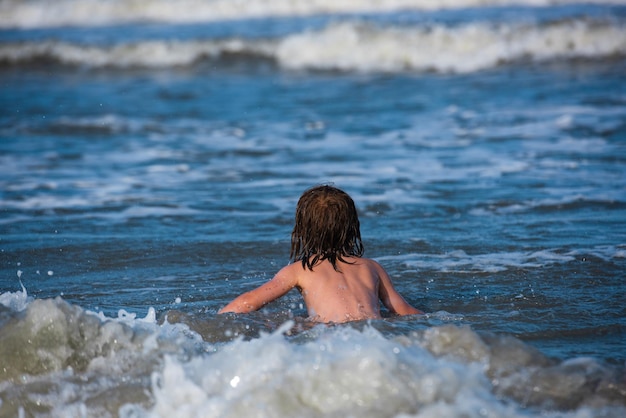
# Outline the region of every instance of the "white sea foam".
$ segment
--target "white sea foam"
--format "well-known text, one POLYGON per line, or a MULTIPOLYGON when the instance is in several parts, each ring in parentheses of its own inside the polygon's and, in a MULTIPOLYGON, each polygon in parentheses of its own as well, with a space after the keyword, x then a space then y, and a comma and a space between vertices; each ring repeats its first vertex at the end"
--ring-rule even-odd
MULTIPOLYGON (((0 396, 11 401, 2 412, 43 411, 56 416, 66 416, 76 413, 83 416, 162 417, 297 416, 441 416, 545 416, 545 408, 558 408, 560 417, 592 416, 612 404, 617 417, 624 412, 623 402, 616 400, 625 383, 616 380, 613 370, 592 359, 571 359, 559 365, 513 337, 477 334, 470 327, 444 324, 463 319, 445 312, 434 313, 424 320, 439 320, 445 323, 393 336, 383 336, 371 323, 356 327, 319 325, 299 335, 293 333, 293 321, 288 321, 271 333, 247 340, 240 337, 217 345, 208 344, 185 324, 157 323, 152 308, 143 319, 121 308, 115 319, 88 311, 57 298, 30 301, 22 313, 3 323, 3 331, 0 335, 0 354, 8 361, 0 371, 0 396), (599 385, 606 389, 597 393, 590 389, 599 385), (45 391, 33 393, 35 387, 46 387, 45 391), (536 414, 522 405, 536 406, 536 414)), ((228 332, 228 322, 215 318, 204 318, 207 328, 221 335, 228 332)))
POLYGON ((10 44, 6 43, 0 46, 0 60, 11 63, 17 63, 39 58, 49 58, 66 65, 81 65, 91 67, 103 67, 130 68, 134 67, 157 68, 187 66, 202 58, 218 57, 222 54, 246 52, 248 48, 253 47, 253 53, 263 54, 263 48, 262 44, 249 45, 239 40, 229 41, 148 41, 130 44, 121 44, 108 47, 104 46, 74 44, 66 42, 52 41, 10 44))
POLYGON ((517 416, 515 409, 498 402, 492 393, 490 383, 483 373, 483 365, 479 363, 462 363, 434 356, 425 349, 409 343, 386 339, 370 327, 361 332, 346 328, 324 335, 318 340, 301 345, 294 345, 285 340, 279 332, 251 341, 237 340, 211 356, 196 357, 186 364, 172 358, 167 358, 163 371, 155 375, 152 386, 155 397, 155 406, 149 411, 126 409, 127 416, 137 413, 141 416, 162 417, 176 415, 181 417, 204 416, 336 416, 355 415, 366 417, 389 416, 420 411, 421 416, 428 416, 441 410, 441 405, 446 403, 448 412, 470 416, 483 416, 486 411, 498 415, 517 416))
POLYGON ((189 66, 204 60, 220 60, 223 56, 235 54, 255 59, 272 59, 284 68, 294 70, 333 70, 363 72, 401 72, 428 71, 462 73, 476 71, 522 60, 539 61, 570 59, 598 59, 626 55, 626 27, 616 22, 579 19, 540 24, 508 24, 470 23, 455 27, 436 25, 425 27, 385 27, 354 21, 333 24, 321 30, 292 34, 276 40, 247 40, 239 39, 176 41, 154 40, 105 46, 80 44, 63 41, 9 42, 0 45, 0 62, 7 64, 26 64, 40 60, 52 60, 61 64, 100 68, 163 68, 189 66))
POLYGON ((453 272, 458 273, 477 272, 496 273, 512 269, 522 268, 527 269, 535 269, 557 264, 567 263, 589 256, 596 257, 605 261, 609 261, 625 257, 626 251, 626 244, 617 246, 599 246, 591 248, 583 248, 572 250, 546 249, 526 252, 522 251, 479 254, 468 254, 462 250, 456 250, 440 254, 428 254, 412 253, 376 258, 380 261, 400 261, 407 269, 429 270, 449 273, 453 272))
MULTIPOLYGON (((27 292, 24 286, 20 280, 21 291, 13 292, 7 292, 0 294, 0 304, 1 304, 14 311, 23 311, 34 298, 28 296, 27 292)), ((18 278, 20 278, 22 272, 18 270, 18 278)))
MULTIPOLYGON (((603 384, 613 384, 611 372, 596 361, 581 359, 557 365, 514 338, 493 336, 484 339, 467 327, 445 325, 407 336, 386 338, 369 325, 360 331, 347 327, 311 330, 317 337, 302 344, 292 344, 280 334, 286 331, 285 325, 274 333, 249 341, 238 339, 220 348, 210 355, 195 356, 189 362, 167 356, 162 370, 153 374, 152 389, 155 403, 149 409, 127 404, 119 411, 122 417, 163 417, 175 415, 181 417, 226 417, 247 416, 276 417, 357 416, 368 417, 391 416, 435 417, 439 416, 492 417, 545 416, 543 412, 519 408, 515 402, 503 401, 503 397, 539 405, 556 401, 564 406, 582 404, 581 408, 570 408, 571 412, 558 412, 555 416, 570 417, 599 413, 603 401, 587 407, 585 398, 594 396, 579 391, 589 379, 599 377, 603 384), (582 399, 568 400, 575 393, 582 393, 582 399)), ((623 408, 617 406, 614 412, 621 413, 623 408)))
POLYGON ((552 249, 547 249, 538 251, 524 252, 505 252, 482 254, 468 254, 462 250, 456 250, 441 254, 419 254, 415 253, 381 257, 377 259, 383 261, 387 260, 400 261, 408 268, 414 268, 420 270, 431 270, 443 272, 482 272, 495 273, 505 271, 512 268, 538 268, 553 264, 566 263, 575 260, 577 253, 573 251, 564 252, 552 249))
POLYGON ((300 69, 324 69, 371 72, 422 71, 455 72, 471 72, 525 59, 539 61, 567 58, 598 58, 626 54, 626 29, 622 26, 577 20, 557 22, 543 26, 529 25, 494 25, 482 23, 473 23, 453 28, 439 25, 426 28, 381 28, 366 24, 344 23, 332 25, 320 32, 312 32, 290 36, 278 46, 277 59, 285 68, 300 69))
MULTIPOLYGON (((574 207, 578 205, 606 205, 621 204, 623 201, 623 191, 618 188, 614 190, 600 190, 596 187, 590 186, 576 189, 570 193, 565 193, 561 190, 556 189, 552 190, 548 189, 544 190, 547 194, 553 193, 555 197, 550 197, 521 201, 513 201, 492 202, 484 206, 472 208, 469 213, 474 216, 489 216, 495 213, 500 214, 509 214, 533 211, 539 209, 546 211, 551 210, 556 211, 560 211, 568 207, 574 207)), ((551 163, 547 164, 549 171, 543 175, 548 176, 563 172, 563 168, 573 169, 577 166, 572 167, 570 164, 565 165, 561 162, 553 164, 551 163)))
POLYGON ((557 4, 595 3, 600 4, 623 4, 622 0, 204 0, 179 0, 175 2, 164 0, 63 0, 52 2, 41 0, 30 1, 4 0, 0 4, 0 27, 17 27, 28 28, 72 25, 79 26, 87 26, 144 21, 181 23, 275 17, 306 16, 325 14, 337 14, 390 12, 404 10, 431 10, 518 5, 525 6, 549 6, 557 4))
POLYGON ((7 292, 0 295, 0 302, 15 312, 26 312, 11 323, 4 323, 0 353, 7 358, 14 358, 9 367, 5 367, 0 374, 5 379, 25 373, 33 375, 57 372, 65 367, 73 367, 80 370, 94 369, 119 370, 130 365, 125 363, 132 356, 132 352, 139 351, 147 354, 151 351, 171 348, 170 343, 175 342, 180 345, 172 353, 194 350, 199 338, 197 334, 187 332, 188 327, 182 324, 157 324, 155 309, 149 308, 145 317, 139 319, 136 314, 120 309, 117 318, 106 317, 102 312, 93 312, 68 303, 59 297, 55 299, 35 299, 27 296, 24 288, 19 294, 7 292), (120 355, 119 364, 108 356, 120 355), (11 350, 16 347, 22 347, 21 355, 11 350))

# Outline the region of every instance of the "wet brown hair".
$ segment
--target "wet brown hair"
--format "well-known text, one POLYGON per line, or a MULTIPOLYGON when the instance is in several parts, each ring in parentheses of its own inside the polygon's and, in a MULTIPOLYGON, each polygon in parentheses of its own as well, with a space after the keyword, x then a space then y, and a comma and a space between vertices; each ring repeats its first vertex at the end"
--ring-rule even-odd
POLYGON ((291 238, 291 244, 290 259, 302 262, 302 266, 311 270, 318 262, 329 260, 335 270, 339 271, 337 261, 345 262, 344 257, 354 256, 361 257, 364 251, 360 234, 360 225, 356 208, 352 198, 346 193, 328 184, 311 188, 305 191, 300 198, 296 208, 295 223, 291 238))

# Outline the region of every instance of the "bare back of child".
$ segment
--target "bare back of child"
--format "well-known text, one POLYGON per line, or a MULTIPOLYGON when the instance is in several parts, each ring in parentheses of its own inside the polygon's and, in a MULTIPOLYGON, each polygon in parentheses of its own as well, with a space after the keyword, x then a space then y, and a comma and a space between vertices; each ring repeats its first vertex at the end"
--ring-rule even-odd
POLYGON ((241 295, 221 309, 219 313, 231 312, 240 313, 251 312, 282 296, 295 287, 299 290, 305 302, 311 320, 319 322, 333 322, 338 323, 350 321, 381 318, 380 301, 391 312, 398 315, 423 314, 423 312, 411 306, 395 289, 386 271, 376 261, 362 257, 363 248, 361 241, 358 217, 353 201, 345 192, 330 186, 319 186, 306 191, 299 200, 296 212, 296 224, 292 233, 291 258, 297 261, 284 267, 268 282, 255 289, 241 295))

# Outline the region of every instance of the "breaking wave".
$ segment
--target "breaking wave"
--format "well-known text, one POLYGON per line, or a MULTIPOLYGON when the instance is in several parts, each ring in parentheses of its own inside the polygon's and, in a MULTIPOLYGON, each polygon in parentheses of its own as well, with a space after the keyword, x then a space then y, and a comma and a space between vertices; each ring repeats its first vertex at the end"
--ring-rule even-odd
POLYGON ((344 416, 351 413, 364 417, 399 416, 544 416, 543 409, 562 417, 599 416, 623 416, 625 386, 622 367, 610 366, 592 358, 552 359, 514 337, 479 332, 453 323, 429 327, 427 315, 422 325, 407 333, 392 322, 378 321, 341 326, 309 326, 291 321, 267 327, 272 318, 266 317, 260 322, 231 315, 202 315, 190 318, 198 332, 181 322, 158 322, 152 308, 144 319, 120 309, 117 319, 84 310, 60 299, 31 299, 24 290, 0 295, 0 353, 5 361, 0 373, 0 416, 27 416, 41 414, 53 416, 121 416, 125 417, 206 416, 344 416), (245 338, 237 328, 257 334, 245 338))
POLYGON ((332 24, 321 30, 298 33, 274 39, 245 39, 241 38, 192 40, 149 40, 109 45, 97 45, 57 40, 8 42, 0 45, 0 66, 34 66, 51 63, 92 68, 167 68, 192 66, 205 62, 219 63, 237 60, 273 62, 282 68, 290 70, 312 70, 358 72, 422 72, 467 73, 523 61, 540 62, 566 60, 600 60, 626 56, 626 27, 619 22, 581 18, 541 24, 510 24, 470 23, 454 27, 439 25, 423 27, 387 27, 355 21, 332 24))
POLYGON ((1 0, 0 5, 0 28, 36 28, 45 27, 111 25, 137 22, 186 23, 275 17, 306 16, 329 14, 375 13, 405 10, 431 10, 510 6, 547 6, 584 3, 613 4, 624 4, 619 0, 370 0, 179 0, 174 2, 165 0, 63 0, 52 2, 41 0, 28 1, 14 0, 1 0))

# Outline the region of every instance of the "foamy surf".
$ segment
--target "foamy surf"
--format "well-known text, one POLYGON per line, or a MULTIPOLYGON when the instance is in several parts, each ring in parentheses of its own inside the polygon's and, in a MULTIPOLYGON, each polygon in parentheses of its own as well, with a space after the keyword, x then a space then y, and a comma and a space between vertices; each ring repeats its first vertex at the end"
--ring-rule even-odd
POLYGON ((174 2, 163 0, 111 0, 107 1, 93 0, 60 0, 52 3, 42 0, 24 2, 19 0, 3 0, 0 4, 0 28, 34 28, 68 26, 90 26, 123 24, 137 22, 185 23, 212 22, 230 20, 322 15, 335 14, 381 13, 405 10, 428 11, 446 9, 459 9, 485 7, 518 6, 528 6, 535 7, 586 3, 607 4, 624 4, 619 0, 412 0, 218 0, 181 0, 174 2))
POLYGON ((582 20, 574 20, 540 25, 525 25, 472 23, 456 27, 437 25, 424 28, 383 28, 357 23, 344 23, 331 26, 320 32, 293 35, 280 44, 277 54, 278 59, 283 67, 295 69, 314 69, 373 72, 427 71, 461 73, 477 71, 519 61, 545 61, 565 59, 599 59, 626 54, 626 30, 623 26, 609 22, 597 22, 582 20))
POLYGON ((543 62, 569 60, 601 60, 626 56, 626 27, 617 21, 607 20, 573 19, 539 24, 511 24, 469 23, 457 26, 436 25, 421 27, 387 27, 355 21, 332 24, 321 30, 291 34, 281 38, 260 40, 238 38, 218 40, 150 40, 110 45, 86 44, 55 40, 8 42, 0 45, 0 63, 4 65, 33 66, 53 62, 61 65, 91 68, 166 68, 189 67, 205 62, 216 64, 241 59, 251 63, 270 60, 286 70, 336 70, 350 72, 419 72, 468 73, 520 62, 543 62))
POLYGON ((116 319, 86 311, 59 298, 30 301, 22 312, 7 307, 3 303, 17 295, 5 292, 0 299, 5 309, 1 311, 3 327, 0 337, 0 400, 0 416, 18 415, 156 417, 223 417, 250 416, 284 417, 351 416, 374 417, 386 416, 517 417, 541 416, 580 417, 592 416, 617 417, 626 413, 624 370, 588 357, 561 361, 549 358, 519 340, 509 336, 478 332, 454 323, 428 327, 429 316, 422 318, 422 326, 408 332, 388 320, 333 326, 306 326, 289 321, 280 326, 258 326, 259 322, 231 315, 194 317, 192 321, 204 323, 202 336, 183 324, 158 323, 151 309, 144 319, 121 309, 116 319), (257 328, 256 336, 243 338, 235 328, 244 324, 246 329, 257 328), (212 339, 222 343, 208 343, 212 339))
POLYGON ((154 310, 150 309, 144 319, 121 309, 117 318, 109 318, 68 303, 60 297, 53 299, 31 299, 22 310, 15 310, 7 301, 26 298, 24 290, 16 293, 6 292, 0 296, 0 321, 2 325, 0 336, 0 416, 111 416, 127 402, 149 403, 145 390, 151 373, 164 354, 181 355, 194 352, 201 337, 187 331, 185 325, 156 324, 154 310))

